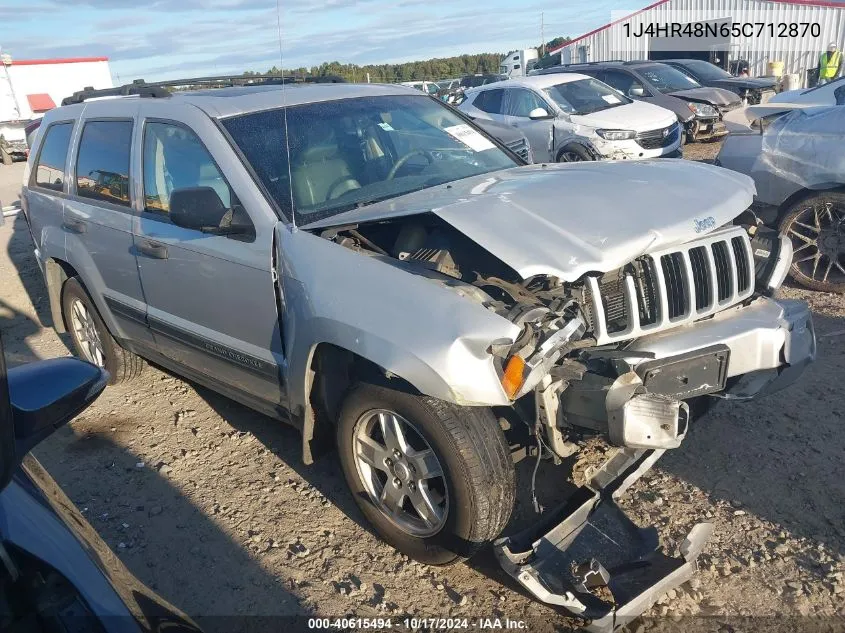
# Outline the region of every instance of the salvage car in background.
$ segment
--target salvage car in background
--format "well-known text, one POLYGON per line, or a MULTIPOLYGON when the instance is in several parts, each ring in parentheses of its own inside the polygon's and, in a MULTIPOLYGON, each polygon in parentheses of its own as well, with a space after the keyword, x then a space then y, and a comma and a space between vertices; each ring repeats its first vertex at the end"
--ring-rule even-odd
POLYGON ((34 447, 89 406, 105 388, 108 376, 104 370, 79 359, 63 358, 35 362, 6 370, 2 341, 0 337, 0 562, 0 630, 11 632, 50 633, 76 631, 88 633, 151 633, 165 631, 176 633, 201 633, 188 617, 174 608, 134 578, 35 458, 28 452, 34 447))
POLYGON ((487 119, 517 127, 525 134, 530 143, 534 162, 574 162, 605 159, 623 160, 662 157, 680 157, 681 129, 674 114, 670 111, 648 103, 634 101, 594 78, 578 74, 555 74, 514 78, 502 83, 469 90, 459 109, 474 119, 487 119))
POLYGON ((827 83, 806 89, 785 91, 777 94, 769 100, 769 103, 796 103, 821 106, 828 105, 845 105, 845 77, 841 77, 827 83))
POLYGON ((757 202, 768 207, 759 212, 767 223, 776 226, 791 239, 795 254, 789 273, 796 282, 813 289, 830 292, 845 292, 845 155, 843 137, 845 126, 845 108, 838 106, 815 107, 790 104, 770 104, 751 107, 744 113, 747 124, 740 127, 738 117, 716 160, 716 164, 751 176, 755 181, 757 202))
MULTIPOLYGON (((159 85, 134 84, 109 91, 85 91, 47 114, 26 174, 22 199, 56 328, 68 328, 76 353, 111 370, 114 382, 133 378, 142 368, 137 354, 300 429, 307 464, 332 441, 352 497, 380 536, 403 553, 429 564, 447 564, 469 557, 501 535, 515 505, 514 445, 559 460, 579 452, 586 436, 608 444, 608 459, 566 503, 535 521, 528 532, 495 541, 495 552, 504 569, 534 596, 592 621, 594 630, 613 630, 643 612, 660 594, 687 580, 713 526, 698 523, 679 547, 680 557, 660 550, 656 530, 638 529, 614 501, 663 454, 683 442, 699 397, 755 398, 793 383, 816 355, 811 314, 805 303, 771 298, 789 268, 790 241, 773 236, 764 255, 759 227, 731 224, 752 203, 753 182, 745 176, 712 166, 679 160, 525 165, 448 106, 407 87, 382 85, 264 86, 169 93, 159 85), (130 183, 122 200, 103 199, 83 178, 92 170, 109 168, 130 183)), ((630 119, 659 108, 630 101, 605 86, 603 104, 632 106, 630 119)))
POLYGON ((648 61, 631 61, 627 62, 600 62, 553 67, 536 72, 536 74, 548 74, 556 72, 572 72, 591 76, 611 86, 629 98, 645 101, 673 111, 684 128, 687 140, 692 141, 711 140, 726 135, 727 131, 721 121, 723 114, 741 106, 741 100, 735 93, 720 88, 704 87, 687 75, 669 65, 648 61))
POLYGON ((765 103, 775 95, 777 82, 775 78, 767 77, 755 78, 734 76, 718 66, 707 61, 691 59, 664 59, 660 62, 677 68, 704 86, 723 88, 739 95, 747 105, 753 105, 765 103))

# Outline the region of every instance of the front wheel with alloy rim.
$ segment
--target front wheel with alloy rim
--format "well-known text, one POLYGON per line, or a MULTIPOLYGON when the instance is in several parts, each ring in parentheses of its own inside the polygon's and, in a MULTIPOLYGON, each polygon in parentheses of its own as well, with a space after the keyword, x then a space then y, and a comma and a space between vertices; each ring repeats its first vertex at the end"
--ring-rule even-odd
POLYGON ((74 277, 66 280, 63 286, 61 300, 65 326, 71 337, 76 355, 108 371, 110 376, 109 383, 113 385, 135 377, 142 372, 144 362, 141 358, 120 347, 106 327, 82 284, 74 277))
POLYGON ((381 537, 395 548, 421 562, 438 565, 448 564, 467 558, 499 535, 510 517, 514 501, 514 471, 509 449, 499 424, 488 407, 460 407, 437 399, 369 383, 358 383, 346 395, 338 420, 337 439, 340 459, 345 478, 360 509, 381 537))
POLYGON ((783 216, 780 225, 781 232, 791 239, 793 246, 793 260, 790 270, 790 275, 797 283, 815 290, 840 293, 845 292, 845 192, 832 191, 812 195, 799 201, 790 207, 783 216))
POLYGON ((557 155, 557 162, 575 162, 590 161, 594 160, 593 158, 585 148, 579 145, 570 145, 563 148, 557 155))

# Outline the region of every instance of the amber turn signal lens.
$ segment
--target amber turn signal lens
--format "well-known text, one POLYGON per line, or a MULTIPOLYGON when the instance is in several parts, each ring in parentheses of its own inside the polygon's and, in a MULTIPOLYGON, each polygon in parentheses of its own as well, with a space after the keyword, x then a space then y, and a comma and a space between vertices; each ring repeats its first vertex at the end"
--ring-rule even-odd
POLYGON ((525 361, 520 357, 515 355, 508 360, 501 382, 505 392, 510 399, 513 399, 521 386, 523 382, 523 377, 525 365, 525 361))

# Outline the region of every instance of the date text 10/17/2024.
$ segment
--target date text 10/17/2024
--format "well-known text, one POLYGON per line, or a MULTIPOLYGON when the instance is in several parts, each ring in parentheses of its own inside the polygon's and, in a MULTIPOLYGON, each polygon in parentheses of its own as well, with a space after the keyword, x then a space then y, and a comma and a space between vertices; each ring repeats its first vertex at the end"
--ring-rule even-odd
POLYGON ((369 630, 404 629, 413 631, 420 630, 527 630, 527 624, 524 620, 494 617, 488 618, 426 618, 408 617, 395 619, 377 617, 373 618, 308 618, 308 629, 343 630, 369 630))

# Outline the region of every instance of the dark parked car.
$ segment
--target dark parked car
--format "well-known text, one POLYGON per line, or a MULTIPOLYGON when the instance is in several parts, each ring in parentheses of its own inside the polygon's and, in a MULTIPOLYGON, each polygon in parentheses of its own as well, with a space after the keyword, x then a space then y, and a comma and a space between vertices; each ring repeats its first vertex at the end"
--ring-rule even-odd
POLYGON ((536 74, 547 74, 557 72, 572 72, 589 75, 611 86, 630 98, 650 102, 674 112, 687 133, 687 140, 703 140, 721 137, 728 133, 721 121, 721 114, 739 107, 742 103, 737 95, 724 89, 704 87, 692 78, 673 67, 658 62, 646 61, 604 62, 560 66, 541 70, 536 74))
POLYGON ((7 370, 0 338, 0 556, 3 572, 0 576, 0 631, 22 633, 144 633, 148 632, 199 633, 198 627, 133 577, 40 464, 28 451, 90 405, 107 385, 108 372, 75 357, 39 361, 7 370))
POLYGON ((719 67, 706 61, 689 59, 667 59, 660 62, 677 68, 704 86, 708 86, 727 89, 737 94, 746 101, 748 105, 753 105, 767 102, 775 93, 776 79, 769 77, 736 77, 719 67))
POLYGON ((507 79, 507 75, 493 74, 477 74, 473 75, 468 75, 461 78, 459 86, 462 89, 467 89, 489 84, 507 79))

